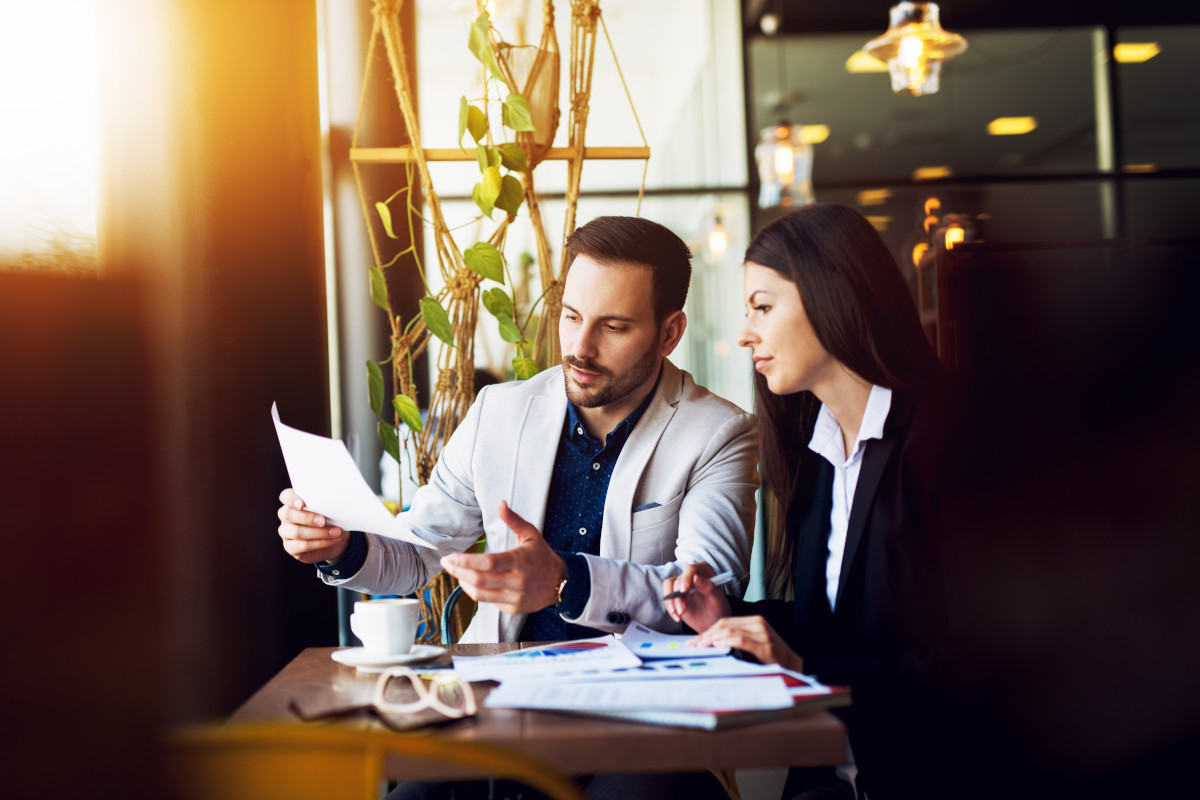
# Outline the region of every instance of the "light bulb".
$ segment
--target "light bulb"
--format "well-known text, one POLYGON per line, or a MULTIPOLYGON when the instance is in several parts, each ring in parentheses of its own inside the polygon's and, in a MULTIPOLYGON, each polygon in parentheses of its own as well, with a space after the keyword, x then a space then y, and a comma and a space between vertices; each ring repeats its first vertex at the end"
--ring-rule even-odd
POLYGON ((708 246, 710 251, 715 257, 719 258, 723 257, 728 248, 728 234, 719 217, 718 217, 710 231, 708 237, 708 246))
POLYGON ((794 152, 792 148, 785 144, 780 144, 775 151, 775 170, 779 175, 783 183, 790 183, 794 170, 794 152))
POLYGON ((965 238, 965 232, 962 227, 952 226, 946 229, 944 237, 946 250, 952 250, 956 244, 963 242, 965 238))

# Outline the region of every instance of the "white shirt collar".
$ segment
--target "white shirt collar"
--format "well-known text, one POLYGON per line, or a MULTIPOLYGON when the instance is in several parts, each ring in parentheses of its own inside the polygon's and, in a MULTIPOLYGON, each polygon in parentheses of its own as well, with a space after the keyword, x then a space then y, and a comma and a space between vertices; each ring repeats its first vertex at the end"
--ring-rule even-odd
POLYGON ((841 427, 832 413, 825 404, 821 406, 809 444, 809 449, 821 455, 836 466, 842 464, 851 459, 862 449, 863 443, 869 440, 882 438, 885 423, 890 410, 892 390, 873 384, 864 412, 857 437, 849 458, 844 453, 841 427))

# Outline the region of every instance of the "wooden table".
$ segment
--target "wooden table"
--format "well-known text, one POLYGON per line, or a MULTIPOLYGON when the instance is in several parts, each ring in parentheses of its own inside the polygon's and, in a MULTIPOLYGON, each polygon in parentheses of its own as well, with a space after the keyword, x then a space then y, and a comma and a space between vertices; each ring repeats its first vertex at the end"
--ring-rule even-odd
MULTIPOLYGON (((846 735, 844 725, 828 711, 714 732, 605 720, 540 711, 485 708, 481 703, 477 717, 420 730, 419 734, 454 741, 480 742, 505 748, 539 759, 570 775, 616 773, 698 771, 713 768, 839 765, 846 760, 846 735)), ((334 662, 330 656, 335 648, 307 648, 232 714, 230 723, 297 722, 286 706, 291 699, 304 709, 329 709, 368 701, 377 677, 334 662)), ((406 762, 398 758, 387 765, 390 777, 438 780, 464 777, 455 767, 446 764, 406 762)), ((486 655, 515 649, 517 644, 453 645, 450 651, 462 655, 486 655)))

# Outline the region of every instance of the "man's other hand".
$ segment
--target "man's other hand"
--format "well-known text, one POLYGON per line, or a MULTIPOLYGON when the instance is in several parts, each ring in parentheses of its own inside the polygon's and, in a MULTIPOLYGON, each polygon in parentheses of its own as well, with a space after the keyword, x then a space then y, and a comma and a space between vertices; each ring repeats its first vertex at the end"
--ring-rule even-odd
POLYGON ((517 544, 508 551, 482 554, 458 553, 442 557, 441 565, 457 579, 467 594, 477 601, 495 604, 504 613, 512 615, 532 612, 558 603, 557 586, 568 575, 564 562, 546 543, 540 531, 510 509, 503 501, 499 509, 500 517, 516 536, 517 544))

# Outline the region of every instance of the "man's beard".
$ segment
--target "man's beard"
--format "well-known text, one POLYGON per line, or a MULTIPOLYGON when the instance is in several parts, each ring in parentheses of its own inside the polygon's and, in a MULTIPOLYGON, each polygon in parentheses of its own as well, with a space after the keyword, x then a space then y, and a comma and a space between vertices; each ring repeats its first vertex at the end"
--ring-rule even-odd
POLYGON ((568 399, 577 407, 596 408, 619 402, 643 384, 658 370, 658 350, 655 342, 637 362, 620 376, 614 376, 611 370, 601 366, 592 359, 582 359, 571 356, 563 356, 563 366, 568 399), (577 384, 569 373, 571 365, 584 371, 602 376, 602 380, 587 386, 577 384))

